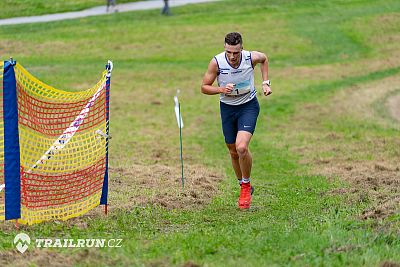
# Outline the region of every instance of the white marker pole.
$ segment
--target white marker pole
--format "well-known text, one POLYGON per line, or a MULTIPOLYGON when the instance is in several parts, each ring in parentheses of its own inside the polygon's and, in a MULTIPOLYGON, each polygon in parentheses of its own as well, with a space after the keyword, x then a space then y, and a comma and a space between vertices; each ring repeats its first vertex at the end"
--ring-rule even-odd
POLYGON ((181 114, 180 105, 178 98, 178 96, 180 92, 179 88, 177 91, 177 93, 174 97, 175 107, 175 113, 178 126, 180 130, 180 151, 181 169, 181 176, 182 186, 182 190, 184 190, 184 172, 183 157, 182 138, 182 134, 183 122, 181 114))

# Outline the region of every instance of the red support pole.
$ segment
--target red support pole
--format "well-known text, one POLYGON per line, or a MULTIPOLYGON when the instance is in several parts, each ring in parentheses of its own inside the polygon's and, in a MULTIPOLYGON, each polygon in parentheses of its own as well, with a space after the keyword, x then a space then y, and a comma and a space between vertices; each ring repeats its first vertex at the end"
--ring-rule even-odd
POLYGON ((104 209, 105 215, 109 214, 108 213, 108 204, 105 204, 104 209))

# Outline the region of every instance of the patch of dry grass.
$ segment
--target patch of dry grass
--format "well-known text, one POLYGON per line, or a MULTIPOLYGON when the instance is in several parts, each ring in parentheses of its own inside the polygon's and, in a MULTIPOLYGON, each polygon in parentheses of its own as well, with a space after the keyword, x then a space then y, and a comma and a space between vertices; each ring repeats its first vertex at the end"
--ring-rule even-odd
MULTIPOLYGON (((292 151, 301 156, 300 162, 312 167, 313 173, 326 176, 334 179, 338 178, 347 182, 351 187, 336 189, 327 193, 340 194, 348 194, 349 202, 371 202, 370 208, 361 213, 360 218, 384 218, 399 211, 400 198, 398 196, 400 192, 400 154, 398 149, 400 145, 400 141, 397 137, 382 136, 377 133, 363 132, 356 129, 345 131, 333 128, 337 126, 341 127, 341 121, 351 118, 351 120, 377 123, 383 127, 395 128, 400 129, 400 124, 394 125, 392 121, 378 113, 373 106, 377 100, 382 99, 397 89, 400 81, 399 75, 378 81, 354 86, 338 92, 327 104, 307 104, 298 109, 285 139, 290 141, 292 151)), ((400 106, 395 107, 397 113, 400 106)), ((389 99, 390 104, 395 100, 389 99)))
POLYGON ((388 106, 388 108, 392 117, 397 120, 400 121, 400 94, 398 95, 393 97, 389 99, 387 104, 388 106))
POLYGON ((168 166, 160 164, 145 165, 133 164, 126 168, 112 168, 110 172, 114 174, 114 178, 111 183, 110 188, 112 193, 110 197, 110 209, 114 208, 131 209, 138 206, 156 205, 172 209, 191 209, 208 203, 218 191, 218 184, 224 177, 224 175, 200 165, 189 165, 184 168, 185 187, 182 191, 181 176, 181 170, 180 166, 168 166), (118 206, 113 206, 112 203, 119 203, 118 206))

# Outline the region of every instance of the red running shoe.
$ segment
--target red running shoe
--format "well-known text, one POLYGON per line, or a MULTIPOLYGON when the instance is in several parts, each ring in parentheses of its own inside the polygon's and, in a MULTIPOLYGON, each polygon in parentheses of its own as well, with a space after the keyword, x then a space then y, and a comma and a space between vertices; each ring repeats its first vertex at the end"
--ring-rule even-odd
MULTIPOLYGON (((252 196, 254 192, 254 188, 252 185, 251 187, 251 194, 252 196)), ((241 183, 242 185, 241 179, 238 179, 239 183, 239 186, 241 186, 241 183)))
POLYGON ((242 183, 241 187, 240 196, 238 201, 238 205, 239 209, 248 209, 250 208, 251 200, 251 187, 250 182, 248 183, 242 183))

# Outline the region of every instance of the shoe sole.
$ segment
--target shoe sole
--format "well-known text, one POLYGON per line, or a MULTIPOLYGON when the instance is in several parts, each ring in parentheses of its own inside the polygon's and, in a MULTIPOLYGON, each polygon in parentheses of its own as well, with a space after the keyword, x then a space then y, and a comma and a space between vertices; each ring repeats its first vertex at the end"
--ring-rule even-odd
POLYGON ((246 205, 247 206, 243 205, 241 206, 238 202, 238 208, 241 210, 246 210, 250 209, 250 205, 251 206, 249 202, 248 206, 246 205))

